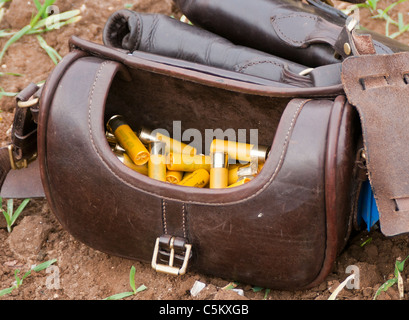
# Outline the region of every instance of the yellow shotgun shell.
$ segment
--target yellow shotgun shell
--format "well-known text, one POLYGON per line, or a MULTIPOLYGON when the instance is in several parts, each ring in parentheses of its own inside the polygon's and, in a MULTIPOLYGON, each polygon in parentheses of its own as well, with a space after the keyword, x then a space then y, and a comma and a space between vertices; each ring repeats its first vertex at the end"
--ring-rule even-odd
POLYGON ((253 179, 249 178, 245 178, 247 177, 243 178, 239 180, 233 184, 229 185, 228 188, 231 188, 241 186, 251 181, 253 179))
POLYGON ((229 166, 229 185, 236 183, 238 181, 244 177, 248 177, 255 176, 258 174, 260 166, 255 163, 248 163, 250 164, 242 165, 235 165, 229 166))
POLYGON ((173 184, 176 184, 182 181, 184 176, 184 173, 181 171, 167 171, 166 176, 166 181, 173 184))
POLYGON ((115 153, 118 159, 125 165, 129 168, 146 176, 148 176, 148 168, 147 164, 139 166, 135 164, 134 163, 129 157, 126 153, 115 153))
POLYGON ((146 144, 156 141, 162 141, 166 143, 166 153, 170 153, 170 152, 174 153, 187 154, 193 156, 197 154, 197 149, 191 146, 171 138, 163 134, 158 132, 153 134, 152 131, 142 126, 138 133, 139 139, 146 144))
POLYGON ((204 169, 210 172, 211 162, 210 156, 201 155, 191 156, 186 154, 174 153, 169 153, 167 157, 167 170, 172 171, 193 172, 200 169, 204 169))
POLYGON ((189 174, 182 181, 177 184, 179 185, 189 187, 203 188, 208 184, 210 177, 209 173, 207 170, 203 169, 199 169, 189 174))
POLYGON ((114 116, 108 121, 107 126, 108 130, 115 136, 119 143, 126 151, 128 155, 136 165, 143 165, 147 163, 150 157, 149 152, 131 128, 126 122, 121 115, 114 116))
POLYGON ((264 146, 256 146, 252 144, 249 144, 231 141, 214 139, 212 142, 210 149, 210 153, 220 152, 224 152, 228 154, 231 159, 238 160, 242 162, 250 162, 255 160, 256 158, 258 162, 265 162, 269 152, 269 148, 264 146))
POLYGON ((213 189, 228 188, 228 154, 223 152, 216 152, 211 154, 212 163, 210 173, 210 188, 213 189))
POLYGON ((150 157, 148 163, 148 174, 150 178, 161 181, 166 182, 166 164, 165 147, 166 149, 165 143, 158 141, 150 143, 150 157))

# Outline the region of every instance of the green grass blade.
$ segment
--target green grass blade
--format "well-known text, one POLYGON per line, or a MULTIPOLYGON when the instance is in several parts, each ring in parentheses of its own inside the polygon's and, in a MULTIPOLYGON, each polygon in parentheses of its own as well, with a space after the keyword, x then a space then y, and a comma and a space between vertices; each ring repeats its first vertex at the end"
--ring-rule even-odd
POLYGON ((19 93, 5 92, 3 88, 0 87, 0 99, 4 96, 10 97, 14 97, 19 93))
POLYGON ((131 288, 135 294, 136 291, 135 280, 135 274, 136 270, 134 266, 133 265, 130 271, 130 274, 129 279, 131 288))
POLYGON ((17 41, 27 33, 31 28, 31 26, 29 25, 23 28, 12 36, 6 43, 3 48, 0 54, 0 62, 1 62, 5 53, 10 46, 17 41))
POLYGON ((13 208, 14 204, 13 199, 9 199, 8 201, 7 199, 7 214, 8 214, 11 219, 13 215, 13 208))
POLYGON ((2 210, 2 212, 6 221, 6 222, 8 229, 11 225, 11 223, 10 218, 6 211, 2 210))
POLYGON ((39 21, 33 26, 33 29, 38 29, 42 28, 46 26, 51 26, 47 28, 47 29, 52 30, 50 29, 55 29, 55 27, 51 27, 53 26, 61 23, 61 21, 69 20, 79 15, 80 14, 80 10, 72 10, 70 11, 69 11, 58 14, 53 15, 39 21))
POLYGON ((14 273, 14 275, 16 282, 16 287, 18 288, 21 284, 22 282, 18 275, 18 273, 21 271, 18 269, 16 269, 14 273))
POLYGON ((47 261, 33 268, 32 270, 36 272, 39 272, 47 268, 51 265, 53 264, 57 261, 56 259, 52 259, 52 260, 47 261))
POLYGON ((144 285, 142 285, 136 289, 134 293, 135 293, 135 294, 143 291, 147 289, 148 288, 144 285))
POLYGON ((56 50, 47 44, 45 40, 39 35, 37 35, 37 38, 39 42, 41 47, 45 50, 54 63, 55 64, 57 65, 59 61, 63 60, 62 59, 62 58, 56 50))
POLYGON ((34 3, 38 11, 40 11, 42 6, 42 4, 38 1, 40 0, 34 0, 34 3))
POLYGON ((403 16, 401 12, 399 12, 398 15, 398 29, 401 30, 404 28, 403 16))
POLYGON ((387 7, 385 8, 384 12, 386 13, 397 5, 406 1, 408 0, 400 0, 396 2, 394 2, 387 7))
POLYGON ((409 30, 409 24, 407 25, 401 30, 397 32, 396 32, 389 36, 389 38, 392 38, 393 39, 397 37, 403 33, 409 30))
POLYGON ((385 292, 398 281, 397 278, 394 278, 387 281, 383 284, 381 286, 377 291, 373 299, 374 301, 383 291, 385 292))
POLYGON ((267 300, 269 294, 271 290, 270 289, 266 289, 265 292, 265 294, 263 300, 267 300))
POLYGON ((11 287, 6 289, 0 290, 0 297, 11 293, 15 288, 15 286, 11 287))
POLYGON ((30 24, 30 28, 31 27, 35 26, 40 19, 42 17, 43 17, 46 12, 46 9, 50 6, 54 4, 55 0, 45 0, 44 4, 41 7, 38 11, 35 17, 31 20, 30 24))
POLYGON ((0 30, 0 37, 8 37, 12 36, 17 32, 8 32, 11 30, 7 29, 2 29, 4 30, 0 30))
POLYGON ((44 30, 45 32, 50 31, 57 29, 59 29, 66 25, 73 24, 81 20, 82 17, 81 16, 77 16, 65 21, 59 22, 54 24, 50 26, 44 30))
POLYGON ((23 74, 8 72, 0 72, 0 77, 3 76, 7 76, 7 75, 19 77, 25 76, 23 74))
POLYGON ((21 284, 25 278, 26 279, 31 273, 31 270, 30 270, 26 272, 21 279, 21 284))
POLYGON ((25 199, 16 210, 13 215, 11 221, 11 225, 13 225, 21 213, 27 205, 30 200, 31 199, 25 199))
POLYGON ((125 292, 117 294, 111 296, 104 299, 102 300, 118 300, 134 295, 134 292, 125 292))

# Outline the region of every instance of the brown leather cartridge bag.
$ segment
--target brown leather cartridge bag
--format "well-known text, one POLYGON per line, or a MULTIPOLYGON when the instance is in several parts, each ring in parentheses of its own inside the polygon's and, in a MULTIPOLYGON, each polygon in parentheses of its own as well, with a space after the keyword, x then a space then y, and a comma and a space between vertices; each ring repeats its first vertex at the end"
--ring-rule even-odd
POLYGON ((184 272, 183 263, 193 270, 266 287, 294 289, 318 284, 330 271, 336 255, 343 249, 352 225, 352 207, 355 184, 355 163, 360 133, 359 121, 356 111, 347 103, 340 86, 321 88, 274 87, 250 82, 247 77, 234 79, 212 69, 195 70, 171 65, 176 61, 154 62, 146 54, 142 57, 74 38, 71 42, 72 52, 57 66, 42 89, 38 120, 38 161, 44 193, 52 210, 66 230, 79 240, 95 249, 118 256, 153 263, 158 270, 177 274, 184 272), (173 121, 181 121, 182 129, 195 128, 204 135, 206 129, 259 129, 259 144, 272 147, 267 162, 258 177, 240 188, 214 190, 183 187, 153 180, 124 166, 111 151, 105 136, 105 123, 114 114, 123 114, 133 126, 145 125, 172 130, 173 121), (173 268, 168 267, 169 254, 174 249, 176 253, 173 268))
MULTIPOLYGON (((362 145, 361 119, 365 119, 366 105, 371 104, 357 93, 351 93, 358 107, 351 105, 347 94, 359 87, 348 68, 325 82, 326 70, 341 71, 340 67, 315 70, 314 77, 323 77, 320 81, 303 72, 289 81, 278 81, 230 67, 242 62, 235 59, 229 60, 231 64, 222 68, 211 63, 183 60, 162 54, 96 44, 74 37, 70 41, 71 51, 54 70, 43 87, 30 86, 19 95, 13 132, 13 142, 10 147, 0 150, 2 197, 45 196, 52 211, 66 230, 79 240, 94 249, 125 258, 151 263, 155 270, 180 276, 190 270, 264 287, 291 290, 307 288, 320 284, 332 270, 336 257, 343 249, 355 224, 355 215, 360 183, 366 179, 366 169, 362 167, 362 147, 374 142, 372 136, 366 136, 362 145), (255 179, 240 187, 214 190, 185 187, 153 180, 124 166, 112 152, 105 135, 107 121, 115 114, 122 114, 133 127, 145 126, 164 129, 174 135, 174 120, 180 123, 182 132, 194 127, 204 137, 208 129, 258 130, 258 144, 272 147, 263 169, 255 179), (28 182, 24 187, 16 183, 23 178, 28 182)), ((282 62, 281 67, 273 70, 288 76, 287 62, 282 62)), ((232 53, 236 48, 223 41, 223 48, 232 53)), ((366 84, 383 87, 382 78, 366 84)), ((364 68, 360 77, 365 77, 370 72, 364 68)), ((262 54, 263 61, 276 61, 262 54)), ((365 149, 367 156, 372 156, 371 150, 365 149)), ((380 178, 374 173, 374 183, 380 178)))

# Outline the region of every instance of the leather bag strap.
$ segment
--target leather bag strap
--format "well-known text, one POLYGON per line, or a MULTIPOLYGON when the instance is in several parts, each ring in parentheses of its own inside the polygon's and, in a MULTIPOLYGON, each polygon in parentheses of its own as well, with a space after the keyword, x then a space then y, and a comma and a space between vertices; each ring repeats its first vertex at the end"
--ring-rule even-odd
POLYGON ((37 125, 39 104, 39 100, 42 89, 34 83, 30 83, 24 90, 19 93, 16 99, 16 107, 11 136, 11 143, 7 146, 0 149, 0 196, 4 198, 40 198, 44 197, 43 189, 41 184, 41 180, 36 159, 37 155, 37 125))
POLYGON ((369 178, 380 214, 380 225, 382 233, 387 236, 393 236, 409 232, 409 163, 407 159, 409 152, 407 141, 409 141, 409 121, 407 104, 409 100, 409 52, 386 55, 372 55, 374 51, 367 36, 358 39, 355 34, 355 41, 362 42, 356 45, 359 54, 343 61, 342 79, 346 95, 350 103, 356 107, 360 115, 363 132, 366 162, 369 178))

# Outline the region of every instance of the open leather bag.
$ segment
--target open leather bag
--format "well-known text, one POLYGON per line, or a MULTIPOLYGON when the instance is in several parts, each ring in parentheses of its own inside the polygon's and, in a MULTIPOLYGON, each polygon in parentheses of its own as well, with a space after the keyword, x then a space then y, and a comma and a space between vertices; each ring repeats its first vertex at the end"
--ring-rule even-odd
POLYGON ((357 204, 361 183, 370 179, 381 214, 380 229, 388 236, 409 232, 408 165, 396 155, 404 155, 409 135, 405 106, 408 96, 407 75, 409 71, 407 47, 379 36, 358 33, 354 27, 332 23, 328 17, 336 13, 288 1, 223 1, 176 1, 194 26, 161 15, 138 13, 126 10, 115 12, 107 23, 103 34, 104 46, 73 37, 70 42, 71 51, 55 69, 42 88, 30 84, 18 97, 11 145, 0 150, 1 194, 5 198, 46 197, 51 209, 69 233, 91 247, 116 256, 148 262, 158 271, 179 275, 190 269, 224 278, 274 289, 300 289, 319 285, 331 271, 337 256, 344 248, 351 232, 357 225, 357 204), (133 127, 163 128, 175 136, 174 120, 181 124, 181 133, 192 127, 205 136, 208 129, 241 130, 258 130, 258 144, 272 147, 263 168, 255 178, 241 187, 220 189, 190 188, 154 180, 125 166, 112 151, 106 139, 106 123, 115 114, 123 115, 133 127), (302 43, 300 34, 289 28, 284 14, 289 14, 294 22, 307 23, 308 37, 319 34, 316 28, 325 28, 325 35, 302 43), (267 50, 259 32, 271 36, 273 52, 267 50), (284 15, 271 16, 282 9, 284 15))

